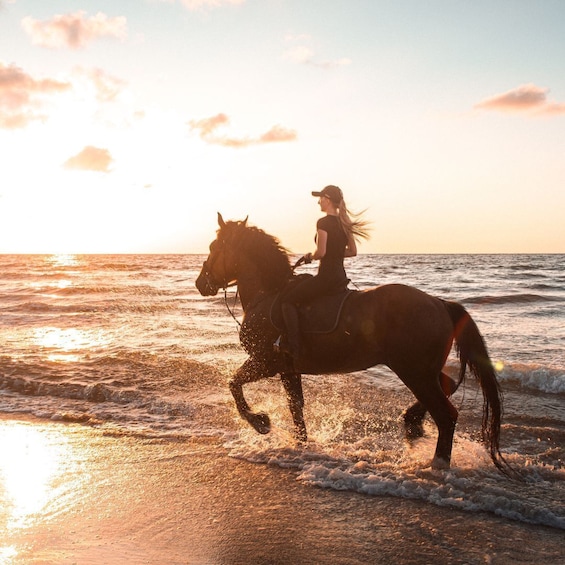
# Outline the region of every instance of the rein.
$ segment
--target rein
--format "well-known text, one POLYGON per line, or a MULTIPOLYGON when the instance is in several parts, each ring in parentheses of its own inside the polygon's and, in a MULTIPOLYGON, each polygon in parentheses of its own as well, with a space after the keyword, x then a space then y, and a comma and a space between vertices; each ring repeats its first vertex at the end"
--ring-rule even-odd
POLYGON ((241 329, 241 323, 236 317, 232 309, 228 303, 227 294, 227 288, 232 286, 236 286, 236 292, 234 298, 234 302, 233 304, 234 308, 237 303, 239 290, 236 283, 232 283, 227 285, 223 288, 224 292, 224 301, 227 309, 230 314, 238 326, 239 329, 241 329))

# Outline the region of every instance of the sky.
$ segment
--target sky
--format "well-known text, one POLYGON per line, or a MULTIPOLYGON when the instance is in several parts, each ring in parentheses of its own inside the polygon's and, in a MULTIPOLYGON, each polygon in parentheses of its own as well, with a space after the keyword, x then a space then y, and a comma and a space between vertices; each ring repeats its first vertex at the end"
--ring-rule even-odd
POLYGON ((0 0, 0 253, 205 253, 217 230, 217 211, 227 219, 245 219, 275 236, 294 254, 314 251, 315 222, 322 212, 311 192, 332 183, 342 187, 348 208, 372 222, 372 239, 359 245, 359 253, 565 253, 565 2, 558 0, 100 0, 0 0))

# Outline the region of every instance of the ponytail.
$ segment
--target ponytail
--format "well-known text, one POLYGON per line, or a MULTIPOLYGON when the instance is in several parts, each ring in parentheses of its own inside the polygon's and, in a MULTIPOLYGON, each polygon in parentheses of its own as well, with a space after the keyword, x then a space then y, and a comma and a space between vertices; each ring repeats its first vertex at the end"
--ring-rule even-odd
POLYGON ((338 217, 341 227, 348 237, 353 237, 357 242, 361 239, 370 239, 370 222, 362 219, 361 217, 364 212, 358 213, 358 214, 348 211, 347 207, 343 198, 342 199, 338 206, 338 217))

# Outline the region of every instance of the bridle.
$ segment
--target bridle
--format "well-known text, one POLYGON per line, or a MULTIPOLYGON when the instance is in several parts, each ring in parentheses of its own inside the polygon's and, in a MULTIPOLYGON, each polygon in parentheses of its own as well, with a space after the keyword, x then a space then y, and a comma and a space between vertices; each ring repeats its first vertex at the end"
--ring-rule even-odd
MULTIPOLYGON (((211 294, 216 294, 221 287, 224 291, 224 301, 228 311, 237 324, 241 331, 241 324, 234 314, 232 307, 228 304, 227 293, 227 288, 238 285, 237 268, 237 262, 234 267, 235 279, 228 279, 227 275, 226 254, 226 239, 223 237, 216 240, 219 249, 211 259, 211 255, 213 251, 211 244, 211 252, 203 264, 201 272, 208 292, 211 294), (212 271, 218 260, 219 253, 223 255, 223 271, 224 275, 223 280, 218 280, 212 271)), ((311 262, 311 257, 303 256, 297 260, 292 269, 292 273, 300 265, 311 262)), ((238 287, 235 294, 233 306, 237 304, 239 289, 238 287)), ((220 227, 226 226, 219 214, 220 227)), ((243 223, 245 226, 247 219, 243 223)))
POLYGON ((210 261, 210 256, 203 262, 202 273, 205 277, 206 283, 211 290, 213 284, 224 291, 229 287, 237 284, 236 280, 232 279, 228 280, 226 274, 227 271, 226 266, 226 254, 225 252, 226 244, 225 240, 221 240, 220 243, 221 247, 220 250, 213 259, 213 261, 210 261), (219 282, 212 273, 212 268, 218 260, 218 255, 222 252, 223 260, 223 265, 224 279, 219 282))
MULTIPOLYGON (((237 279, 228 281, 226 274, 227 271, 225 262, 226 260, 225 246, 226 246, 225 240, 221 240, 221 251, 223 251, 223 259, 224 263, 223 267, 224 277, 223 281, 219 281, 211 274, 211 269, 217 260, 217 253, 213 263, 209 261, 210 257, 203 262, 202 273, 204 276, 205 282, 209 289, 215 289, 216 286, 224 290, 224 301, 228 311, 241 330, 241 324, 235 315, 232 309, 228 303, 227 294, 227 289, 234 286, 237 286, 237 279)), ((234 299, 234 307, 238 300, 239 288, 236 288, 236 291, 234 299)))

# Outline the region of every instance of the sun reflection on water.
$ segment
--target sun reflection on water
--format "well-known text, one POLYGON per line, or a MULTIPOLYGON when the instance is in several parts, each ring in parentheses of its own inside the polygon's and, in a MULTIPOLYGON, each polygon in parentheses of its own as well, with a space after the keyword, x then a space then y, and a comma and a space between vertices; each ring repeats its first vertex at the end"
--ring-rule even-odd
POLYGON ((13 546, 8 546, 4 547, 0 547, 0 565, 9 565, 16 556, 17 558, 17 549, 13 546))
POLYGON ((59 432, 26 422, 3 421, 0 426, 0 494, 1 498, 0 517, 0 565, 6 565, 15 561, 18 556, 18 548, 12 536, 35 524, 49 519, 67 506, 84 479, 78 468, 79 462, 78 455, 68 436, 63 431, 59 432))
POLYGON ((51 350, 46 357, 51 361, 60 362, 76 362, 80 360, 82 356, 91 352, 93 348, 105 347, 110 343, 110 339, 106 333, 100 329, 86 329, 70 328, 42 327, 34 329, 32 340, 39 347, 51 350))
POLYGON ((55 254, 57 255, 52 255, 46 258, 46 262, 56 267, 71 267, 79 265, 79 260, 76 255, 70 254, 55 254))
POLYGON ((60 473, 63 463, 67 464, 72 459, 69 447, 62 436, 55 442, 45 432, 30 425, 9 422, 0 426, 0 443, 3 447, 0 451, 0 479, 7 502, 7 517, 6 526, 8 530, 23 527, 57 497, 57 490, 54 486, 55 480, 60 473))

